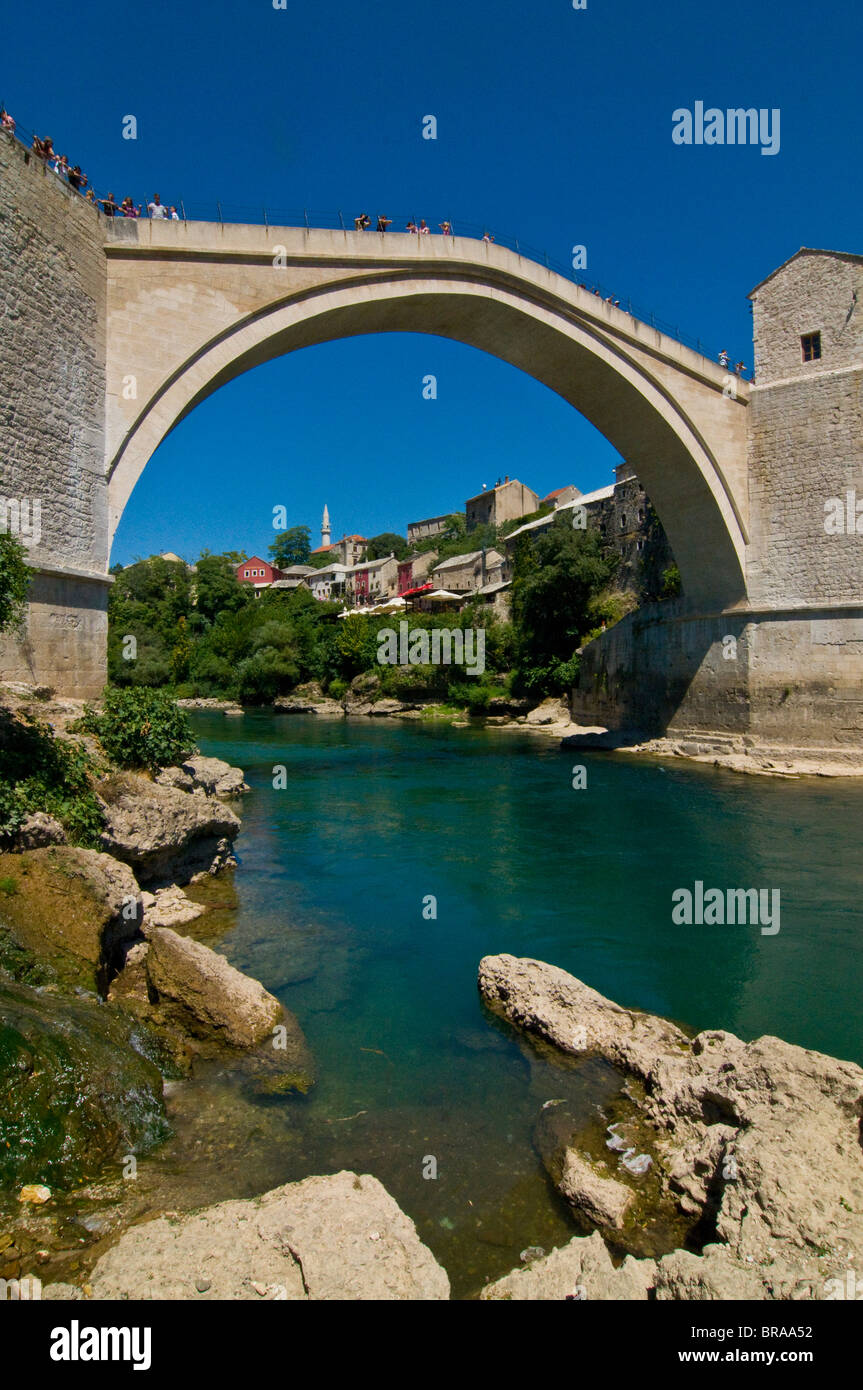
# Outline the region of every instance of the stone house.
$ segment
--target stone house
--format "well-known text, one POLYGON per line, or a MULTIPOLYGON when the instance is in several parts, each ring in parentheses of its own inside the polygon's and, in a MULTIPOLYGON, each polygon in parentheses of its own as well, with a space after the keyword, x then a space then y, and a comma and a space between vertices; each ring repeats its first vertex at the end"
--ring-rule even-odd
POLYGON ((505 574, 507 565, 506 556, 492 547, 484 552, 480 550, 452 557, 435 566, 431 575, 436 587, 455 593, 468 595, 475 592, 489 583, 509 577, 505 574))
POLYGON ((517 480, 510 480, 507 475, 504 481, 466 501, 465 506, 467 531, 484 523, 499 526, 508 521, 516 520, 537 510, 540 504, 538 495, 531 489, 517 480))

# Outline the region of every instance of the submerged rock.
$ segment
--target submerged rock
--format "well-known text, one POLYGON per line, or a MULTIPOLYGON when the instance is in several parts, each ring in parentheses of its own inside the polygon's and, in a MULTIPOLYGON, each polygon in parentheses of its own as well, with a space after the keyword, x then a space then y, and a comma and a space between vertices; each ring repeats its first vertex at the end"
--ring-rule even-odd
POLYGON ((285 1185, 250 1200, 224 1202, 179 1219, 164 1217, 132 1228, 97 1262, 90 1279, 93 1299, 256 1300, 267 1298, 295 1300, 446 1300, 449 1296, 449 1279, 417 1234, 415 1227, 375 1177, 344 1172, 285 1185))

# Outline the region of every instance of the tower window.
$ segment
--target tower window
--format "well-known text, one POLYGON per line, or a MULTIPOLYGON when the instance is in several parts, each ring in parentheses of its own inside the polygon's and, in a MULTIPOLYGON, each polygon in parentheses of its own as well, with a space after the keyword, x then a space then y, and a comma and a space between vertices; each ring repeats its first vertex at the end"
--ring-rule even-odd
POLYGON ((819 331, 811 334, 802 335, 801 339, 802 355, 802 360, 804 363, 821 359, 821 335, 819 331))

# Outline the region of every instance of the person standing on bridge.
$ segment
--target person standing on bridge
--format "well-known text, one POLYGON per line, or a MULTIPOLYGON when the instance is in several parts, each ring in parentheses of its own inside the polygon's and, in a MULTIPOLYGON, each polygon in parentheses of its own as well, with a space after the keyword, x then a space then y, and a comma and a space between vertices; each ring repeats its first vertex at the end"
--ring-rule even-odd
POLYGON ((77 165, 67 173, 67 181, 77 192, 82 192, 88 183, 88 178, 81 170, 80 165, 77 165))
POLYGON ((168 215, 167 209, 161 203, 160 196, 157 192, 153 197, 153 199, 148 205, 148 211, 149 215, 152 220, 163 220, 167 219, 168 215))
POLYGON ((420 235, 424 235, 429 234, 430 230, 428 225, 425 219, 421 219, 418 230, 420 235))
POLYGON ((0 108, 0 129, 8 132, 13 135, 17 124, 13 117, 4 108, 0 108))
POLYGON ((452 229, 450 221, 445 221, 439 224, 442 236, 452 236, 452 229))
POLYGON ((136 208, 133 203, 131 197, 127 196, 123 201, 121 208, 122 216, 130 218, 139 218, 141 210, 140 207, 136 208))
POLYGON ((723 368, 728 369, 730 362, 730 358, 727 350, 722 349, 718 356, 719 363, 723 368))
POLYGON ((392 222, 392 220, 383 215, 379 215, 377 219, 377 232, 385 233, 392 222))
POLYGON ((109 192, 107 198, 100 200, 103 212, 108 217, 114 217, 120 214, 120 207, 116 202, 113 193, 109 192))
POLYGON ((366 230, 371 224, 371 220, 368 214, 364 213, 354 218, 355 226, 355 230, 360 231, 366 230))
POLYGON ((406 229, 409 233, 413 234, 417 234, 417 226, 415 222, 411 219, 406 225, 406 229))

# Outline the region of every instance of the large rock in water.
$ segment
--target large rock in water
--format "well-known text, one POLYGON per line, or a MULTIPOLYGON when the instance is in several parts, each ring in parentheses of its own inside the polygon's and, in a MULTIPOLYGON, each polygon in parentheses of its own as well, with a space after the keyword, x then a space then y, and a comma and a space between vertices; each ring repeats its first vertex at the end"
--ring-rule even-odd
POLYGON ((168 928, 158 928, 149 932, 149 946, 145 966, 150 989, 161 999, 170 999, 207 1030, 221 1034, 231 1046, 243 1048, 255 1046, 262 1042, 282 1019, 283 1011, 280 1002, 257 981, 235 969, 225 958, 193 939, 180 936, 168 928))
POLYGON ((419 1238, 414 1225, 374 1177, 342 1172, 282 1186, 252 1200, 228 1201, 176 1220, 164 1217, 132 1228, 97 1263, 89 1280, 94 1299, 162 1300, 264 1300, 446 1300, 450 1295, 447 1275, 419 1238))
POLYGON ((106 779, 98 786, 106 821, 100 843, 107 852, 131 865, 141 883, 156 886, 187 883, 199 873, 211 873, 231 862, 231 844, 240 829, 240 820, 226 804, 200 790, 191 793, 154 783, 142 776, 128 773, 106 779))
POLYGON ((619 1006, 560 969, 540 962, 503 955, 482 959, 478 987, 491 1008, 514 1024, 572 1054, 599 1053, 642 1084, 631 1092, 641 1116, 653 1129, 663 1186, 684 1210, 715 1230, 715 1241, 699 1256, 677 1251, 658 1260, 656 1289, 659 1297, 717 1297, 716 1290, 739 1289, 738 1297, 826 1297, 827 1281, 863 1264, 863 1068, 768 1036, 747 1043, 727 1032, 705 1031, 691 1038, 670 1022, 619 1006))
POLYGON ((142 907, 137 883, 130 868, 105 853, 61 845, 0 856, 0 873, 15 882, 15 891, 4 897, 1 911, 4 929, 18 948, 46 968, 44 977, 26 976, 26 982, 41 983, 51 980, 104 992, 110 974, 121 962, 124 944, 132 940, 140 930, 142 907))

